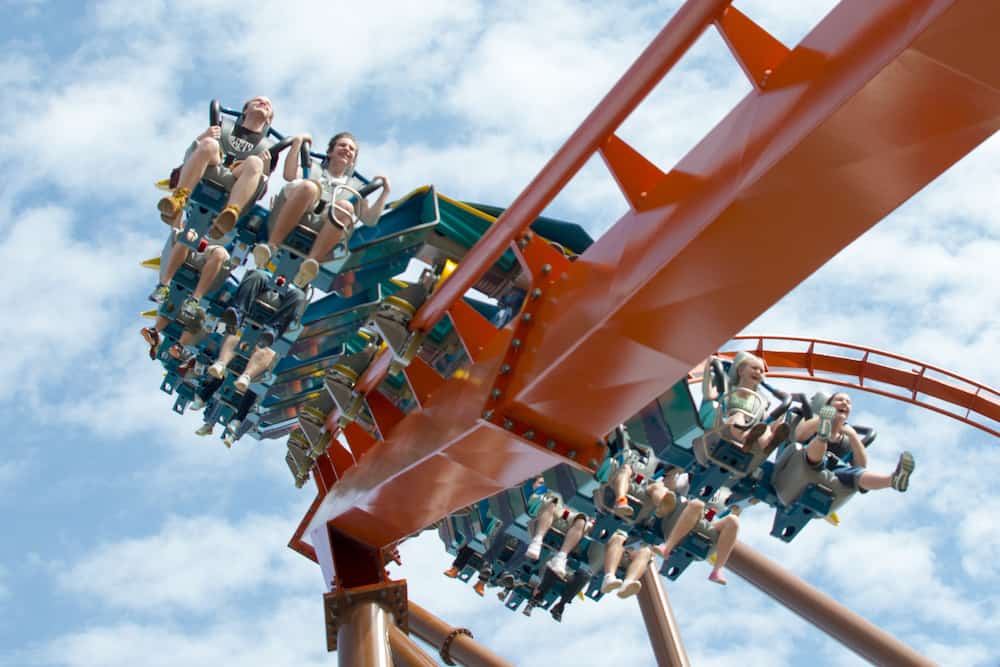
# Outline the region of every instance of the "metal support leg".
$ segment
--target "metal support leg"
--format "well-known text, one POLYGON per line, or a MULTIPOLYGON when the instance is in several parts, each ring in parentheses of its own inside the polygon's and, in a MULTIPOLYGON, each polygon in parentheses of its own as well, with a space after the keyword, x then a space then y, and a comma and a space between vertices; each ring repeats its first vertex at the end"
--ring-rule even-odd
POLYGON ((729 569, 865 659, 877 665, 890 665, 894 667, 931 667, 935 664, 889 634, 757 552, 743 544, 737 543, 727 565, 729 569))
POLYGON ((458 629, 452 627, 415 603, 409 601, 409 624, 411 632, 433 646, 442 646, 442 658, 450 657, 452 661, 445 664, 460 664, 466 667, 514 667, 513 664, 496 655, 473 639, 470 634, 465 634, 458 629))
POLYGON ((339 667, 355 667, 362 665, 369 667, 392 667, 393 663, 389 647, 388 628, 392 623, 389 613, 376 602, 364 601, 354 605, 342 618, 337 633, 337 650, 339 667))
POLYGON ((683 646, 679 630, 661 578, 655 568, 649 567, 641 578, 642 587, 637 596, 640 608, 654 653, 658 665, 668 667, 690 667, 690 663, 683 646))
POLYGON ((439 663, 424 652, 415 641, 393 624, 388 630, 389 642, 395 667, 438 667, 439 663))

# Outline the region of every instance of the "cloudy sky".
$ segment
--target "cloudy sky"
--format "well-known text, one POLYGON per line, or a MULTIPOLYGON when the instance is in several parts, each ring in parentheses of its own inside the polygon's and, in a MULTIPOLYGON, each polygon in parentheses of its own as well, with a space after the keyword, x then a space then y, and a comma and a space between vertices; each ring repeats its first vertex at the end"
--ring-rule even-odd
MULTIPOLYGON (((158 254, 165 230, 156 213, 153 182, 165 176, 206 123, 207 100, 217 96, 231 107, 258 93, 273 97, 278 129, 323 137, 348 128, 361 139, 360 170, 390 175, 397 196, 430 182, 451 197, 507 205, 668 19, 678 2, 382 2, 364 6, 332 0, 236 3, 213 0, 70 2, 3 0, 0 143, 7 157, 0 180, 0 273, 4 362, 0 367, 0 415, 6 431, 0 457, 0 665, 5 666, 327 665, 319 568, 284 547, 312 497, 291 484, 281 443, 244 441, 232 450, 192 435, 200 420, 175 415, 137 332, 153 278, 137 262, 158 254)), ((762 509, 744 513, 744 540, 932 658, 949 665, 997 665, 995 639, 1000 630, 1000 540, 992 526, 1000 504, 986 475, 1000 466, 1000 447, 983 432, 885 399, 855 395, 856 421, 880 428, 871 467, 890 469, 901 447, 915 451, 918 468, 909 493, 858 497, 842 513, 842 526, 813 525, 789 546, 767 536, 771 515, 762 509)), ((748 329, 752 331, 824 337, 887 349, 1000 386, 994 262, 1000 257, 1000 143, 991 140, 827 265, 748 329)), ((450 622, 469 626, 479 639, 517 664, 650 665, 653 661, 634 602, 573 603, 560 626, 541 613, 528 620, 440 575, 451 560, 431 537, 402 548, 412 598, 450 622)), ((726 589, 706 583, 707 567, 696 566, 668 588, 694 665, 852 665, 860 660, 734 577, 726 589)), ((750 89, 716 33, 708 33, 620 132, 667 170, 750 89)), ((599 160, 593 161, 568 187, 548 213, 582 223, 597 236, 626 208, 599 160)), ((791 46, 835 4, 828 0, 738 0, 735 4, 791 46)))

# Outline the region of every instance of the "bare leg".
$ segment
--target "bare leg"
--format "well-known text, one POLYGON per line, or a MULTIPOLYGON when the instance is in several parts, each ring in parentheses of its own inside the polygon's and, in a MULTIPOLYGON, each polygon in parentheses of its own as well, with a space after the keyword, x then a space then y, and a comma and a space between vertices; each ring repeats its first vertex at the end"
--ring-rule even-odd
POLYGON ((716 561, 712 571, 709 576, 709 580, 723 585, 727 583, 722 571, 728 560, 734 547, 738 533, 739 523, 738 519, 735 515, 731 514, 715 523, 719 536, 716 546, 716 561))
POLYGON ((248 376, 252 379, 264 373, 273 361, 276 354, 270 347, 262 348, 258 347, 253 352, 244 371, 244 375, 248 376))
POLYGON ((235 355, 235 351, 239 340, 236 336, 232 335, 226 337, 222 344, 217 362, 220 365, 224 368, 228 367, 235 355))
POLYGON ((630 562, 621 589, 618 593, 618 597, 623 598, 631 597, 641 590, 642 585, 639 580, 645 572, 649 565, 652 555, 652 549, 646 545, 640 548, 630 550, 630 562))
POLYGON ((735 515, 731 514, 716 522, 716 527, 719 533, 719 537, 716 547, 716 567, 721 569, 727 562, 731 554, 735 544, 739 527, 739 520, 735 515))
MULTIPOLYGON (((192 296, 196 301, 201 299, 218 276, 220 270, 229 257, 228 253, 222 246, 215 246, 205 252, 209 253, 201 272, 198 283, 192 293, 192 296)), ((177 247, 185 247, 179 243, 177 247)))
POLYGON ((586 526, 586 519, 578 515, 574 520, 572 525, 566 534, 562 545, 560 548, 560 552, 567 554, 573 550, 579 543, 584 535, 586 526))
POLYGON ((809 443, 806 450, 807 461, 811 464, 816 465, 823 461, 826 454, 828 444, 826 439, 816 436, 809 443))
POLYGON ((162 284, 169 285, 179 269, 184 263, 188 256, 190 248, 182 243, 177 242, 171 252, 166 266, 161 275, 162 284))
POLYGON ((875 473, 866 470, 858 479, 858 487, 864 490, 879 490, 891 487, 891 475, 875 473))
POLYGON ((299 222, 300 218, 318 202, 320 195, 319 187, 313 181, 297 180, 285 186, 285 201, 277 215, 269 234, 268 244, 274 247, 279 246, 299 222))
POLYGON ((264 172, 264 164, 260 157, 253 155, 234 166, 232 171, 236 179, 227 203, 243 210, 256 192, 260 184, 260 180, 264 172))
POLYGON ((162 332, 169 324, 171 320, 162 315, 158 315, 154 328, 158 332, 162 332))
POLYGON ((611 538, 608 543, 605 552, 604 560, 605 582, 610 577, 614 578, 624 552, 624 544, 627 536, 617 531, 611 538))
POLYGON ((665 558, 669 557, 670 553, 697 524, 704 512, 704 503, 699 500, 690 500, 684 508, 681 514, 669 535, 665 535, 665 543, 656 549, 665 558))
POLYGON ((656 517, 662 517, 668 515, 674 510, 677 501, 675 493, 667 488, 663 482, 657 481, 648 483, 646 487, 646 492, 649 496, 652 503, 656 505, 654 513, 656 517))
POLYGON ((543 506, 536 518, 536 524, 533 539, 541 540, 551 527, 554 521, 556 510, 556 504, 553 502, 546 502, 543 506))
POLYGON ((220 164, 219 145, 217 140, 211 137, 204 137, 197 140, 195 149, 182 166, 178 182, 178 189, 183 188, 191 191, 200 181, 209 165, 216 165, 220 164))
MULTIPOLYGON (((308 257, 320 261, 331 253, 339 242, 344 238, 344 230, 330 222, 326 220, 315 241, 308 257)), ((336 220, 349 229, 353 223, 350 206, 342 200, 338 200, 334 205, 333 209, 336 220)))

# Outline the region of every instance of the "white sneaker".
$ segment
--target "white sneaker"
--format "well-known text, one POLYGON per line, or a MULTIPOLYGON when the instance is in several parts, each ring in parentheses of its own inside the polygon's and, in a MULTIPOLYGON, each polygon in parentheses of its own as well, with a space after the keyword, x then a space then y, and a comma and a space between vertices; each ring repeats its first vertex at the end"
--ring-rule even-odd
POLYGON ((198 436, 206 436, 212 434, 214 427, 214 423, 205 423, 194 432, 198 436))
POLYGON ((196 395, 187 408, 194 411, 199 411, 204 408, 205 404, 201 397, 196 395))
POLYGON ((529 545, 525 555, 528 559, 537 561, 540 556, 542 544, 542 539, 533 539, 529 545))
POLYGON ((216 362, 209 367, 207 372, 211 376, 216 379, 223 379, 225 375, 225 368, 220 362, 216 362))
POLYGON ((251 382, 251 377, 245 373, 240 375, 234 384, 235 390, 239 393, 245 393, 248 389, 251 382))
POLYGON ((602 594, 608 594, 622 586, 622 581, 613 574, 610 573, 605 575, 601 589, 600 588, 602 594))
POLYGON ((272 251, 269 245, 265 243, 259 243, 253 249, 252 253, 256 266, 261 269, 265 268, 271 259, 272 251))
POLYGON ((293 279, 293 283, 298 287, 303 289, 318 275, 319 269, 319 263, 314 258, 307 258, 300 266, 298 271, 293 279))
POLYGON ((567 554, 562 552, 558 552, 550 558, 547 565, 550 570, 560 578, 565 579, 568 575, 566 568, 567 566, 567 554))

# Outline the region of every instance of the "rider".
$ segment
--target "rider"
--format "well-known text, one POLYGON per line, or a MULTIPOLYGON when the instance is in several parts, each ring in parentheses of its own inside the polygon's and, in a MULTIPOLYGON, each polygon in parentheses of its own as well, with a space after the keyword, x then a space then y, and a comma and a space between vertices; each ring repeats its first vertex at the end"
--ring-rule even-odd
POLYGON ((249 315, 261 326, 263 330, 244 370, 235 383, 236 390, 241 393, 246 392, 253 378, 262 373, 276 360, 277 355, 271 347, 271 343, 282 336, 289 327, 300 320, 306 305, 306 296, 298 287, 289 284, 269 283, 270 273, 259 269, 246 272, 234 299, 234 305, 224 312, 221 319, 225 322, 228 336, 223 341, 218 359, 207 371, 210 376, 217 379, 223 379, 227 368, 234 358, 239 338, 236 334, 242 325, 243 319, 249 315), (259 315, 254 303, 262 296, 273 305, 274 312, 266 315, 259 315))
POLYGON ((849 464, 835 465, 832 470, 836 476, 844 485, 862 492, 890 488, 904 493, 907 489, 910 476, 914 469, 914 456, 908 451, 902 451, 893 474, 879 474, 867 470, 867 451, 858 434, 847 422, 852 407, 849 395, 844 392, 837 392, 828 398, 820 391, 813 398, 814 409, 820 408, 814 416, 799 423, 796 428, 795 437, 797 441, 808 443, 804 451, 807 463, 814 468, 819 468, 824 464, 828 449, 837 455, 840 461, 849 460, 849 464))
POLYGON ((706 362, 703 384, 703 402, 715 404, 720 402, 722 411, 721 436, 726 440, 741 446, 744 451, 752 451, 756 446, 764 450, 777 445, 788 438, 790 431, 789 426, 783 422, 773 426, 762 421, 768 402, 759 390, 765 378, 765 366, 762 359, 743 350, 734 357, 728 375, 728 391, 722 396, 711 379, 710 365, 713 357, 706 362))
POLYGON ((181 214, 193 189, 205 175, 225 185, 229 194, 227 204, 214 220, 212 237, 217 238, 232 229, 243 208, 261 194, 261 187, 271 165, 270 142, 267 135, 274 114, 271 101, 265 96, 256 96, 246 102, 236 123, 224 118, 220 125, 212 125, 200 134, 186 152, 175 189, 159 201, 158 206, 163 222, 182 229, 181 214))
POLYGON ((368 226, 373 226, 381 215, 390 192, 390 183, 386 177, 380 176, 384 183, 380 195, 371 207, 363 197, 353 205, 348 201, 349 191, 335 188, 345 186, 357 191, 363 183, 353 175, 358 152, 355 136, 347 132, 339 132, 329 142, 325 159, 319 166, 318 173, 311 173, 307 180, 302 177, 298 161, 302 142, 312 140, 308 134, 295 135, 284 165, 284 177, 289 182, 278 195, 272 208, 269 237, 266 244, 259 244, 252 250, 257 267, 265 267, 276 249, 301 221, 321 224, 317 238, 292 281, 301 288, 308 284, 318 275, 320 261, 325 260, 340 242, 346 244, 353 230, 353 215, 356 211, 360 219, 368 226))

